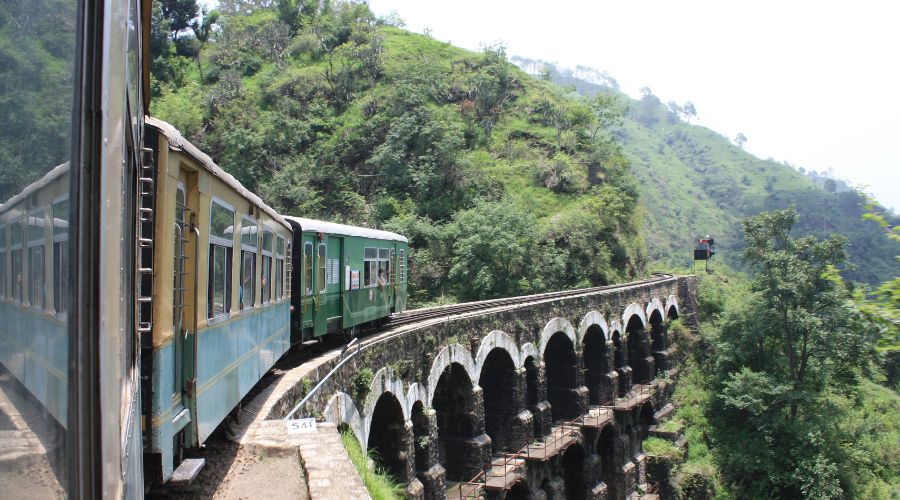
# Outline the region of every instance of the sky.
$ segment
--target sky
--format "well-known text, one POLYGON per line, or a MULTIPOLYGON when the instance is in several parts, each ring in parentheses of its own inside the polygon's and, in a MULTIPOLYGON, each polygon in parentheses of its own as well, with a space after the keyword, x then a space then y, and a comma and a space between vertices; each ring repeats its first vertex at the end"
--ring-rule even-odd
POLYGON ((770 158, 820 172, 833 168, 833 175, 874 194, 882 204, 900 210, 900 27, 900 2, 863 0, 848 2, 690 0, 592 1, 557 0, 550 2, 474 0, 443 2, 428 0, 370 0, 371 9, 383 17, 395 11, 411 31, 429 31, 434 38, 476 51, 485 44, 505 43, 508 54, 549 61, 565 67, 588 66, 607 71, 631 97, 638 97, 640 88, 647 86, 664 102, 694 102, 698 116, 694 121, 731 138, 742 132, 747 138, 745 149, 762 158, 770 158))

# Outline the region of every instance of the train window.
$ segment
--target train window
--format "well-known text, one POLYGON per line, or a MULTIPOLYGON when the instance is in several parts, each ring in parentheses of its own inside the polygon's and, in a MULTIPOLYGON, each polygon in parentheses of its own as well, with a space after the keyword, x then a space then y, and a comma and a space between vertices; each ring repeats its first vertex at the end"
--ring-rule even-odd
POLYGON ((280 236, 278 236, 276 242, 275 266, 274 279, 274 295, 276 300, 280 300, 284 294, 283 288, 284 270, 285 255, 284 252, 284 239, 280 236))
POLYGON ((241 278, 239 304, 241 309, 253 307, 254 303, 255 287, 255 252, 241 250, 241 278))
POLYGON ((271 283, 272 266, 273 232, 263 227, 262 263, 261 276, 261 299, 262 303, 267 303, 271 301, 272 281, 271 283))
POLYGON ((320 293, 326 293, 326 269, 327 249, 325 243, 320 243, 318 246, 318 279, 319 289, 320 293))
POLYGON ((6 297, 7 271, 7 260, 6 237, 6 229, 4 226, 0 226, 0 297, 6 297))
POLYGON ((381 248, 378 252, 379 259, 378 260, 378 280, 377 284, 383 286, 389 282, 390 270, 390 249, 381 248))
POLYGON ((68 311, 67 297, 68 293, 68 265, 69 257, 68 238, 69 216, 69 201, 67 196, 53 203, 52 208, 53 246, 53 305, 57 315, 65 315, 68 311))
POLYGON ((212 200, 211 209, 210 236, 219 239, 223 245, 233 245, 234 210, 228 205, 217 200, 212 200))
POLYGON ((366 287, 375 286, 377 283, 377 266, 378 250, 375 248, 364 248, 364 282, 366 287))
POLYGON ((258 235, 259 227, 257 223, 254 219, 246 216, 242 218, 241 229, 241 245, 243 249, 245 246, 248 251, 256 251, 258 247, 258 235))
POLYGON ((208 317, 211 319, 221 317, 226 315, 230 312, 231 298, 231 264, 232 249, 219 245, 211 245, 210 262, 208 298, 208 317))
POLYGON ((241 227, 241 274, 239 304, 241 310, 253 307, 255 305, 256 291, 256 255, 258 248, 258 235, 259 227, 255 220, 246 216, 242 218, 241 227))
POLYGON ((31 306, 37 308, 44 308, 46 304, 44 263, 45 244, 44 231, 45 222, 43 209, 29 213, 27 220, 28 271, 27 275, 28 301, 31 306))
POLYGON ((305 243, 303 256, 304 262, 304 284, 305 294, 308 296, 313 294, 313 287, 312 283, 313 267, 312 263, 313 255, 313 247, 312 243, 305 243))
POLYGON ((208 285, 208 318, 212 319, 225 316, 230 313, 231 301, 232 260, 234 241, 234 211, 224 203, 214 199, 211 205, 210 228, 209 276, 208 285))
POLYGON ((399 269, 399 277, 400 283, 406 283, 406 267, 405 250, 400 248, 399 253, 399 257, 398 261, 399 269))

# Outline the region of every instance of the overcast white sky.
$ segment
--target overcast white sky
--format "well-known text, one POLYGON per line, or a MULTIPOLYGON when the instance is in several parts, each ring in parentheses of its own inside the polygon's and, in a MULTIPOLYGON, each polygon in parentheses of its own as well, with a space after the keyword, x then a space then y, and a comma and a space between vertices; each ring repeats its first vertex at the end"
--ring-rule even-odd
POLYGON ((371 8, 380 16, 395 11, 414 32, 429 29, 434 38, 477 51, 482 44, 505 42, 508 54, 555 62, 563 66, 585 65, 608 71, 629 95, 638 96, 638 89, 648 85, 663 102, 692 100, 698 112, 698 122, 732 138, 740 131, 749 139, 744 148, 760 157, 786 161, 809 170, 822 171, 832 167, 836 175, 856 185, 864 185, 885 205, 900 209, 900 19, 900 2, 888 0, 822 1, 637 0, 625 1, 532 1, 458 0, 451 2, 428 0, 370 0, 371 8))

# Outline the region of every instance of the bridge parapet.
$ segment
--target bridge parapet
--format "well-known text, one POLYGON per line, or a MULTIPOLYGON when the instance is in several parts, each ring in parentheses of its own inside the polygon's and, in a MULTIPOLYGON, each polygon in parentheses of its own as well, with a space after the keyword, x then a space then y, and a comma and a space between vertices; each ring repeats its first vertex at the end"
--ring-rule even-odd
MULTIPOLYGON (((414 497, 443 498, 445 479, 466 481, 496 454, 515 451, 552 433, 551 423, 585 417, 591 405, 617 408, 616 418, 608 421, 616 435, 605 437, 603 429, 591 429, 579 438, 584 460, 592 460, 604 467, 586 488, 601 491, 609 498, 623 498, 642 481, 642 428, 665 403, 671 390, 656 380, 657 371, 671 369, 666 326, 669 319, 684 316, 686 325, 696 325, 696 284, 693 277, 674 277, 656 281, 456 315, 401 327, 362 340, 345 353, 332 352, 305 368, 305 379, 321 386, 301 410, 303 416, 315 416, 336 424, 347 424, 364 448, 377 447, 386 466, 402 482, 409 483, 408 494, 414 497), (656 389, 646 402, 624 411, 622 402, 633 396, 631 383, 651 384, 656 389)), ((277 402, 267 406, 267 419, 283 418, 308 391, 310 383, 295 383, 277 402)), ((529 473, 529 485, 543 476, 553 479, 549 472, 529 473)), ((558 460, 577 460, 568 454, 558 460)))

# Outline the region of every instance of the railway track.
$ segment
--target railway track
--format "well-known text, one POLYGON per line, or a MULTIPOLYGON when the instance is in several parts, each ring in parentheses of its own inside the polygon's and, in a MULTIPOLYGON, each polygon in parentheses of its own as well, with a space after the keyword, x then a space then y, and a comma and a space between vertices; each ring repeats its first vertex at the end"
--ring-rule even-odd
POLYGON ((671 274, 656 274, 653 278, 616 285, 611 285, 522 296, 488 300, 417 309, 391 315, 385 325, 387 329, 431 319, 498 307, 528 303, 543 300, 561 298, 638 285, 657 282, 672 278, 671 274))

